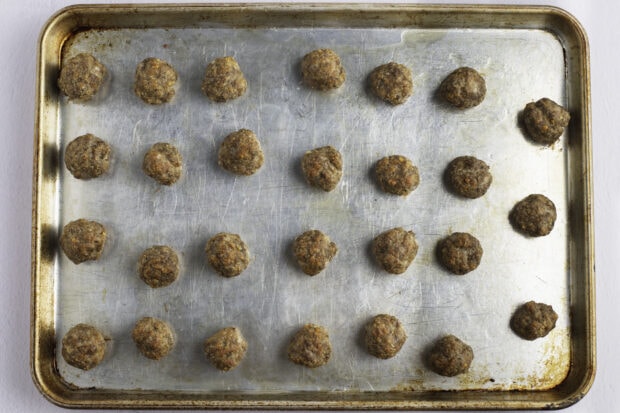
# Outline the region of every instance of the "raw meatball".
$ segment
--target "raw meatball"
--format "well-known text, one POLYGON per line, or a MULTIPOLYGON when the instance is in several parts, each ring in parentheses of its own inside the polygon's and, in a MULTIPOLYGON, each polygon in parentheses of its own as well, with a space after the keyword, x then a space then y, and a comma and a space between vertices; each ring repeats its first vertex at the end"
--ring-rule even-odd
POLYGON ((146 103, 155 105, 166 103, 172 100, 175 94, 175 86, 177 79, 177 74, 173 67, 168 63, 160 59, 151 57, 143 60, 137 67, 135 75, 134 91, 136 95, 146 103))
POLYGON ((107 234, 104 226, 97 222, 84 219, 79 219, 66 224, 61 232, 60 243, 62 249, 66 255, 73 263, 78 264, 86 261, 99 259, 102 253, 105 243, 107 234))
POLYGON ((515 333, 522 338, 528 340, 534 340, 538 338, 546 336, 555 326, 558 316, 551 306, 543 303, 538 303, 530 301, 517 308, 510 321, 510 326, 515 333))
POLYGON ((303 233, 294 240, 293 245, 293 252, 296 259, 303 272, 312 276, 317 274, 324 270, 328 264, 334 257, 338 250, 336 244, 330 240, 328 236, 317 230, 311 230, 303 233))
POLYGON ((568 111, 553 101, 547 98, 542 98, 536 102, 532 102, 527 104, 523 112, 523 122, 530 138, 535 141, 542 144, 549 145, 553 143, 560 137, 570 121, 570 115, 568 111))
POLYGON ((449 377, 455 376, 466 372, 469 368, 474 357, 473 351, 471 347, 453 335, 447 335, 437 341, 428 354, 428 362, 432 370, 438 374, 449 377))
POLYGON ((395 356, 400 350, 407 339, 407 335, 400 322, 396 317, 385 314, 381 314, 374 317, 365 327, 365 343, 369 353, 374 356, 381 359, 387 359, 395 356))
POLYGON ((264 155, 259 142, 255 134, 251 131, 247 129, 241 129, 228 135, 223 141, 220 147, 218 155, 218 164, 225 169, 235 174, 248 176, 257 172, 263 164, 264 160, 264 155))
POLYGON ((93 56, 89 54, 81 53, 67 60, 62 66, 58 81, 58 85, 62 93, 67 96, 70 100, 85 101, 92 99, 94 95, 98 92, 102 85, 107 72, 106 67, 93 56))
POLYGON ((240 97, 246 92, 247 86, 247 82, 237 62, 233 57, 228 56, 217 58, 207 65, 201 89, 206 96, 213 101, 218 102, 225 102, 240 97))
POLYGON ((444 267, 454 274, 463 275, 475 269, 479 266, 483 253, 481 245, 477 238, 468 233, 462 233, 456 232, 445 238, 439 242, 437 247, 438 257, 444 267))
POLYGON ((248 345, 245 339, 238 328, 234 327, 227 327, 220 330, 210 337, 205 340, 204 345, 204 352, 208 360, 218 369, 224 371, 228 371, 238 366, 245 356, 248 345))
POLYGON ((68 144, 65 151, 65 164, 67 168, 75 178, 85 180, 98 177, 109 170, 110 162, 111 148, 109 144, 97 137, 91 134, 87 134, 78 137, 68 144))
POLYGON ((176 147, 168 143, 164 143, 160 142, 153 145, 145 154, 142 168, 145 174, 152 178, 162 185, 172 185, 180 179, 182 172, 182 164, 183 160, 181 155, 176 147))
POLYGON ((482 196, 486 193, 492 182, 492 177, 489 166, 483 161, 471 156, 460 156, 451 161, 448 165, 445 172, 445 179, 450 188, 457 194, 467 198, 478 198, 482 196))
POLYGON ((530 236, 544 236, 550 233, 554 226, 555 221, 557 217, 556 209, 554 203, 549 199, 543 195, 539 194, 532 194, 517 203, 513 208, 509 215, 509 219, 513 227, 517 230, 530 236))
POLYGON ((461 67, 448 75, 443 81, 440 86, 439 92, 441 97, 459 109, 464 109, 474 107, 478 105, 484 100, 486 93, 486 86, 484 78, 474 69, 467 67, 461 67))
POLYGON ((175 344, 175 339, 174 334, 170 326, 165 321, 150 317, 144 317, 137 322, 132 332, 132 338, 140 352, 146 357, 150 359, 157 360, 161 359, 167 355, 173 348, 175 344))
POLYGON ((85 370, 89 370, 101 363, 104 357, 106 348, 106 343, 103 334, 96 328, 90 325, 81 323, 71 328, 62 339, 62 355, 66 362, 72 366, 85 370))
POLYGON ((401 274, 405 272, 417 254, 418 246, 415 238, 415 234, 411 231, 405 231, 403 228, 397 227, 384 232, 375 238, 372 245, 372 252, 379 264, 388 272, 394 274, 401 274))
POLYGON ((393 155, 382 158, 378 161, 375 167, 375 172, 379 187, 385 192, 397 195, 407 195, 417 188, 419 181, 419 176, 417 167, 406 157, 399 155, 393 155))
POLYGON ((377 97, 393 105, 403 104, 411 95, 413 90, 413 84, 411 70, 404 65, 393 62, 379 66, 372 71, 369 77, 370 87, 377 97))
POLYGON ((313 324, 307 324, 298 330, 287 347, 288 357, 294 363, 311 368, 315 368, 324 365, 329 361, 332 351, 328 333, 324 327, 313 324))
POLYGON ((145 250, 140 257, 138 265, 138 272, 140 277, 145 283, 154 288, 164 287, 169 285, 175 281, 178 277, 180 269, 178 256, 174 250, 167 246, 154 246, 145 250))
POLYGON ((209 263, 217 273, 225 277, 233 277, 238 275, 246 269, 250 262, 250 256, 248 247, 238 234, 219 233, 207 241, 205 249, 206 256, 209 263))
POLYGON ((303 172, 307 182, 313 186, 321 189, 326 192, 331 191, 336 187, 342 176, 342 169, 343 165, 341 153, 331 146, 326 146, 314 149, 305 153, 301 163, 303 172))
POLYGON ((302 81, 308 86, 314 89, 325 91, 338 88, 343 84, 346 78, 346 73, 344 68, 341 63, 339 56, 332 49, 317 49, 305 55, 301 62, 302 81))

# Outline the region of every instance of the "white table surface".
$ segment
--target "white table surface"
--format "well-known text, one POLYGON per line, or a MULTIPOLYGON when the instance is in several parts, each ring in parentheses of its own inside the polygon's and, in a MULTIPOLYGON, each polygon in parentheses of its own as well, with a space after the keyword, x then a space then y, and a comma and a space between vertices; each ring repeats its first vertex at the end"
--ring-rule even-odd
MULTIPOLYGON (((0 109, 1 141, 5 144, 0 151, 0 260, 2 264, 0 298, 0 412, 55 412, 64 410, 49 403, 33 386, 29 367, 31 186, 34 112, 36 44, 41 27, 51 14, 72 2, 65 0, 0 0, 0 109)), ((614 108, 620 96, 620 81, 613 79, 620 68, 620 52, 617 44, 620 39, 620 0, 567 0, 563 1, 540 1, 536 3, 562 7, 577 17, 588 33, 591 52, 594 166, 595 219, 597 287, 597 373, 594 385, 584 399, 565 410, 569 412, 620 412, 616 398, 620 389, 620 379, 615 371, 620 365, 620 352, 616 348, 620 340, 620 331, 613 315, 619 313, 616 300, 620 292, 620 277, 611 270, 620 265, 620 238, 620 207, 620 186, 614 178, 620 178, 620 133, 616 130, 620 113, 614 108)), ((486 1, 453 1, 449 3, 495 3, 486 1)), ((514 4, 531 4, 533 1, 505 1, 514 4)), ((75 2, 96 3, 87 0, 75 2)))

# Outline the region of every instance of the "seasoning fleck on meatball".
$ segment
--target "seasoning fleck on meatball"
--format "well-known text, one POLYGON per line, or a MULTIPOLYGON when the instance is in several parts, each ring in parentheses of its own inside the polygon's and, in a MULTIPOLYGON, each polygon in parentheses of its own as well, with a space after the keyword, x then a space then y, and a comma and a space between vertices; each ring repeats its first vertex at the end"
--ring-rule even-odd
POLYGON ((100 90, 107 72, 106 67, 93 56, 85 53, 81 53, 69 59, 63 63, 58 81, 58 85, 61 92, 71 100, 82 101, 86 101, 91 100, 96 93, 100 90))
POLYGON ((201 88, 202 92, 210 99, 215 102, 225 102, 240 97, 246 92, 247 86, 247 82, 237 62, 233 57, 228 56, 217 58, 207 65, 201 88))
POLYGON ((165 321, 150 317, 144 317, 137 322, 132 332, 132 338, 140 352, 146 357, 153 360, 159 360, 168 355, 175 345, 175 339, 174 334, 170 326, 165 321))
POLYGON ((546 304, 530 301, 517 308, 510 321, 510 326, 515 333, 522 338, 528 340, 534 340, 538 338, 546 336, 555 326, 558 316, 551 306, 546 304))
POLYGON ((329 361, 332 351, 328 333, 324 327, 313 324, 306 324, 299 330, 295 334, 289 344, 287 350, 289 359, 294 363, 311 368, 315 368, 324 365, 329 361))
POLYGON ((384 314, 379 314, 372 319, 365 327, 365 343, 369 353, 374 356, 381 359, 388 359, 395 356, 400 350, 407 339, 407 335, 399 320, 395 316, 384 314))
POLYGON ((141 279, 152 288, 156 288, 168 286, 177 279, 180 271, 179 260, 175 251, 171 248, 167 246, 154 246, 145 250, 140 257, 138 265, 138 272, 141 279))
POLYGON ((343 161, 340 152, 331 146, 326 146, 314 149, 305 153, 301 163, 303 172, 307 182, 311 185, 327 192, 332 191, 336 187, 342 176, 343 161))
POLYGON ((209 263, 217 273, 225 277, 232 277, 237 276, 243 272, 248 266, 250 262, 250 256, 248 247, 238 234, 218 233, 207 241, 205 249, 206 256, 209 263))
POLYGON ((160 142, 153 145, 145 154, 142 168, 146 175, 152 178, 159 183, 163 185, 172 185, 180 179, 182 172, 182 157, 177 148, 169 143, 164 143, 160 142))
POLYGON ((486 93, 486 86, 484 78, 474 69, 467 67, 461 67, 448 75, 441 84, 439 90, 440 95, 443 99, 460 109, 464 109, 474 107, 478 105, 484 100, 486 93))
POLYGON ((101 363, 104 357, 106 348, 106 343, 103 334, 96 328, 90 325, 80 323, 70 329, 65 335, 62 340, 62 356, 68 364, 83 370, 89 370, 101 363))
POLYGON ((378 161, 375 167, 375 172, 379 187, 385 192, 397 195, 407 195, 417 188, 420 180, 417 167, 406 157, 399 155, 393 155, 382 158, 378 161))
POLYGON ((513 227, 517 230, 532 237, 548 235, 553 229, 557 215, 555 205, 550 199, 543 195, 539 194, 531 194, 516 204, 511 211, 509 215, 509 219, 513 227))
POLYGON ((445 172, 445 179, 450 188, 457 194, 467 198, 478 198, 482 196, 486 193, 492 182, 492 177, 489 166, 483 161, 471 156, 461 156, 452 160, 448 165, 445 172))
POLYGON ((394 274, 401 274, 405 272, 414 259, 417 254, 418 246, 415 238, 415 234, 411 231, 405 231, 403 228, 397 227, 384 232, 375 238, 372 245, 372 251, 378 263, 388 272, 394 274))
POLYGON ((264 160, 264 155, 259 142, 255 134, 251 131, 247 129, 241 129, 230 134, 223 140, 218 153, 218 164, 228 171, 238 175, 248 176, 257 172, 263 164, 264 160))
POLYGON ((73 263, 78 264, 86 261, 99 259, 102 254, 106 239, 107 234, 104 226, 97 222, 84 219, 79 219, 65 225, 62 231, 60 239, 60 244, 62 249, 66 255, 73 263))
POLYGON ((135 75, 134 90, 135 94, 146 103, 154 105, 162 104, 171 101, 175 94, 175 86, 177 79, 177 74, 173 67, 168 63, 160 59, 151 57, 143 60, 137 67, 135 75))
POLYGON ((547 145, 551 145, 562 135, 570 120, 570 114, 566 109, 550 99, 546 98, 542 98, 536 102, 532 102, 527 104, 523 112, 523 121, 526 130, 530 138, 536 142, 547 145))
POLYGON ((204 352, 208 360, 218 369, 224 371, 228 371, 238 366, 245 356, 247 350, 248 344, 238 328, 234 327, 227 327, 220 330, 210 337, 205 340, 204 345, 204 352))
POLYGON ((332 49, 317 49, 305 55, 301 62, 302 81, 308 86, 314 89, 325 91, 338 88, 343 84, 346 78, 346 73, 344 68, 341 63, 339 56, 332 49))
POLYGON ((87 134, 78 137, 70 142, 67 146, 65 152, 65 164, 67 168, 75 178, 88 180, 99 176, 108 171, 110 164, 111 146, 101 139, 91 134, 87 134))
POLYGON ((411 95, 413 91, 413 84, 411 71, 407 66, 393 62, 379 66, 372 71, 369 78, 371 88, 377 97, 392 105, 396 105, 404 103, 411 95))
POLYGON ((438 258, 445 268, 454 274, 463 275, 475 269, 479 266, 483 254, 483 250, 478 239, 468 233, 463 233, 457 232, 450 235, 439 242, 437 248, 438 258))
POLYGON ((293 252, 297 262, 305 274, 313 276, 321 272, 335 256, 338 250, 336 244, 331 241, 329 237, 320 231, 316 230, 309 230, 297 237, 293 243, 293 252))
POLYGON ((428 355, 428 363, 431 369, 436 373, 443 376, 452 377, 467 372, 473 360, 474 356, 472 348, 458 338, 452 335, 447 335, 438 340, 431 349, 428 355))

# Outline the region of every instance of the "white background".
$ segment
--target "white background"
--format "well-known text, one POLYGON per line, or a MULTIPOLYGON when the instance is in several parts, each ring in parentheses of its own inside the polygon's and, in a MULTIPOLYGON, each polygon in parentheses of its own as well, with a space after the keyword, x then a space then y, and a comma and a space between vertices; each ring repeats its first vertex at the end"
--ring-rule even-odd
MULTIPOLYGON (((29 362, 31 186, 34 112, 36 44, 40 29, 50 15, 72 2, 61 0, 0 0, 0 123, 2 131, 0 153, 0 262, 2 266, 0 296, 0 412, 55 412, 64 410, 49 403, 36 390, 30 377, 29 362)), ((616 303, 620 285, 613 268, 620 266, 618 226, 620 219, 620 186, 615 178, 620 178, 620 141, 617 130, 618 114, 615 109, 620 93, 620 82, 615 80, 620 61, 619 40, 620 2, 613 0, 569 0, 565 1, 541 1, 537 3, 562 7, 577 17, 588 33, 591 52, 594 166, 594 180, 597 289, 597 339, 598 369, 594 386, 584 399, 565 411, 570 412, 618 412, 617 401, 620 383, 616 370, 620 365, 620 352, 615 348, 620 341, 620 330, 614 316, 618 311, 616 303)), ((515 4, 527 4, 532 2, 510 1, 515 4)), ((452 1, 456 3, 474 3, 459 1, 452 1)))

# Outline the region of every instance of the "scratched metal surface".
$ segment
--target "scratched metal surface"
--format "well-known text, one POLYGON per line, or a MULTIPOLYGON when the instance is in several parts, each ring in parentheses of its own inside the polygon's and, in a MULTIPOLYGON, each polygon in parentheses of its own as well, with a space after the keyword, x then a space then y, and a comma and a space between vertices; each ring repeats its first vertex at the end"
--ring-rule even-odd
POLYGON ((115 389, 282 391, 314 390, 381 391, 395 389, 488 389, 549 388, 563 380, 569 368, 569 281, 567 227, 567 160, 564 138, 550 149, 527 142, 517 126, 517 114, 526 103, 544 96, 565 102, 563 46, 548 32, 531 30, 266 29, 153 29, 81 32, 63 52, 92 52, 107 66, 112 76, 102 96, 88 105, 60 102, 60 149, 77 136, 90 131, 111 143, 114 151, 111 173, 97 180, 80 182, 60 167, 58 205, 60 226, 81 216, 104 223, 110 236, 101 260, 76 266, 59 252, 57 263, 56 327, 59 338, 75 323, 86 322, 98 326, 111 338, 108 355, 101 365, 86 373, 66 365, 57 348, 58 369, 65 380, 78 386, 115 389), (138 62, 149 55, 166 59, 178 70, 180 82, 174 102, 160 107, 146 106, 132 94, 133 73, 138 62), (235 177, 218 168, 215 154, 224 135, 243 127, 256 131, 267 158, 261 171, 252 177, 235 177), (395 276, 382 272, 368 255, 369 242, 379 233, 397 225, 415 231, 421 250, 406 274, 395 276), (231 103, 213 104, 200 94, 199 85, 206 62, 223 55, 235 55, 249 82, 248 95, 231 103), (445 165, 457 155, 475 155, 490 164, 494 180, 486 196, 476 200, 461 200, 443 189, 441 177, 445 165), (317 47, 332 47, 341 57, 349 77, 337 92, 323 94, 302 87, 297 73, 300 56, 317 47), (487 81, 488 95, 479 107, 459 113, 434 99, 436 87, 452 69, 465 65, 478 68, 487 81), (513 232, 506 216, 515 202, 531 193, 544 193, 555 202, 559 214, 555 229, 548 237, 530 239, 513 232), (253 260, 243 275, 232 279, 219 278, 204 261, 203 250, 206 239, 220 231, 239 233, 251 249, 253 260), (365 92, 364 79, 375 66, 393 60, 408 65, 414 73, 415 93, 405 105, 388 107, 365 92), (454 333, 472 346, 476 357, 468 374, 455 378, 444 378, 427 371, 421 358, 425 348, 440 335, 454 333), (438 266, 433 251, 437 240, 453 231, 468 231, 479 238, 485 251, 480 268, 466 276, 452 276, 438 266), (285 347, 294 330, 310 321, 329 329, 334 355, 327 365, 310 371, 286 361, 285 347), (394 314, 403 322, 410 338, 395 359, 379 360, 368 355, 360 344, 360 330, 369 317, 379 313, 394 314), (299 174, 299 159, 306 150, 330 143, 344 154, 344 176, 336 191, 325 193, 309 188, 299 174), (406 199, 379 193, 370 176, 371 167, 381 156, 397 153, 410 157, 420 170, 421 186, 406 199), (290 244, 297 234, 310 228, 323 229, 339 246, 338 254, 325 272, 311 278, 299 272, 290 256, 290 244), (249 342, 247 357, 236 370, 220 374, 201 356, 202 339, 228 324, 239 326, 249 342), (154 244, 169 244, 182 254, 181 279, 169 287, 153 290, 136 276, 136 262, 142 250, 154 244), (169 320, 179 338, 175 350, 163 361, 151 361, 139 355, 129 336, 134 322, 144 315, 169 320), (509 330, 508 319, 517 305, 530 299, 551 304, 560 316, 556 329, 546 338, 531 343, 520 339, 509 330), (159 187, 141 172, 141 160, 148 146, 161 140, 176 144, 185 159, 182 180, 172 187, 159 187))

